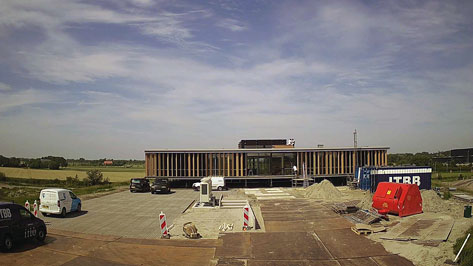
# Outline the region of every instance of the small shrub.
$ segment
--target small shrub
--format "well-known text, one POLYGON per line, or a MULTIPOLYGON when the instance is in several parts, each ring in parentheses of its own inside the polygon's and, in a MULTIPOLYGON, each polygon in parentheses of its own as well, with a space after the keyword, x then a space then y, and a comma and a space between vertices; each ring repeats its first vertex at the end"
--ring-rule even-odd
POLYGON ((441 180, 442 179, 442 175, 439 173, 438 175, 438 179, 441 180))
POLYGON ((0 181, 6 181, 7 179, 4 173, 2 172, 0 172, 0 181))
POLYGON ((461 173, 458 177, 458 180, 463 180, 464 179, 462 174, 461 173))
POLYGON ((100 170, 95 169, 93 170, 87 171, 87 176, 88 177, 84 178, 84 183, 86 183, 89 185, 97 185, 102 183, 103 181, 103 175, 100 170))
MULTIPOLYGON (((463 250, 459 257, 460 265, 472 265, 468 263, 471 263, 473 260, 473 240, 471 235, 463 250)), ((473 227, 470 227, 463 237, 458 238, 454 246, 454 254, 458 254, 459 251, 465 240, 468 233, 473 234, 473 227)))
POLYGON ((449 192, 448 190, 444 192, 443 199, 446 200, 450 199, 452 195, 451 196, 450 190, 449 192))

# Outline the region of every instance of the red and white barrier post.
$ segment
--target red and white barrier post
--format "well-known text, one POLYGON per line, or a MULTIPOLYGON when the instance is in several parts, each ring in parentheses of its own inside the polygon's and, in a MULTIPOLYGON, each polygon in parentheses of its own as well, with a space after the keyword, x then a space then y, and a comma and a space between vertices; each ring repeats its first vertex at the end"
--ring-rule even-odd
POLYGON ((161 238, 169 238, 170 236, 168 232, 168 230, 166 220, 166 215, 161 211, 159 215, 160 224, 161 232, 161 238))
POLYGON ((36 200, 35 199, 33 206, 34 216, 37 217, 38 217, 38 205, 36 200))
POLYGON ((249 205, 246 205, 243 209, 243 219, 244 217, 243 224, 243 230, 245 231, 249 229, 249 205))
POLYGON ((28 199, 25 203, 25 205, 24 205, 27 210, 30 211, 30 202, 29 204, 28 199))

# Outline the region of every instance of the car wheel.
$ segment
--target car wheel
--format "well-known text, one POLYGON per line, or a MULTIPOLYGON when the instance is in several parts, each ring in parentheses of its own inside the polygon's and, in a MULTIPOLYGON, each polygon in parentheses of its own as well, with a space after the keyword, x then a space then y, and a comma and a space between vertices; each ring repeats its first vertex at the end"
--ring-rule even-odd
POLYGON ((2 248, 6 251, 10 251, 12 249, 13 245, 13 241, 11 237, 9 236, 11 235, 5 235, 2 242, 2 248))
POLYGON ((220 186, 216 189, 218 189, 218 191, 222 191, 223 189, 224 188, 220 186))
POLYGON ((64 207, 61 212, 61 217, 65 218, 66 216, 66 210, 64 207))
POLYGON ((42 212, 41 214, 44 216, 47 216, 47 213, 42 212))
POLYGON ((42 240, 43 242, 46 236, 46 232, 45 229, 41 227, 38 231, 37 234, 37 240, 42 242, 42 240))
POLYGON ((81 212, 81 204, 79 203, 77 208, 77 212, 81 212))

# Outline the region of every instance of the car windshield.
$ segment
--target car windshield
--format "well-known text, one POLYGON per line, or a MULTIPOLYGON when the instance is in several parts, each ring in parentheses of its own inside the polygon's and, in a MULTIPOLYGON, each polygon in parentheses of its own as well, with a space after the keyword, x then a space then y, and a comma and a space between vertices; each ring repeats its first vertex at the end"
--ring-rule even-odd
POLYGON ((167 184, 167 179, 156 179, 155 183, 160 184, 167 184))
POLYGON ((137 179, 133 179, 132 182, 132 183, 137 184, 141 183, 141 180, 137 179))

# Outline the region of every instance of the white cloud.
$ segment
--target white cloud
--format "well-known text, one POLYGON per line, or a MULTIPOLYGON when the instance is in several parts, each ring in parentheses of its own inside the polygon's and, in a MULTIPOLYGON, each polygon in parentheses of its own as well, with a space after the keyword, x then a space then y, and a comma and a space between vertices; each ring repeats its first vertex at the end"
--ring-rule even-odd
POLYGON ((0 83, 0 91, 10 91, 12 90, 11 86, 5 83, 1 82, 0 83))
POLYGON ((25 106, 42 103, 53 102, 57 99, 49 93, 40 90, 34 89, 28 89, 24 90, 12 92, 0 92, 0 113, 1 113, 14 108, 21 108, 25 106))
POLYGON ((218 21, 216 25, 219 27, 230 30, 230 31, 237 32, 247 30, 248 27, 241 22, 237 20, 229 18, 225 18, 227 19, 222 19, 219 21, 218 21))

